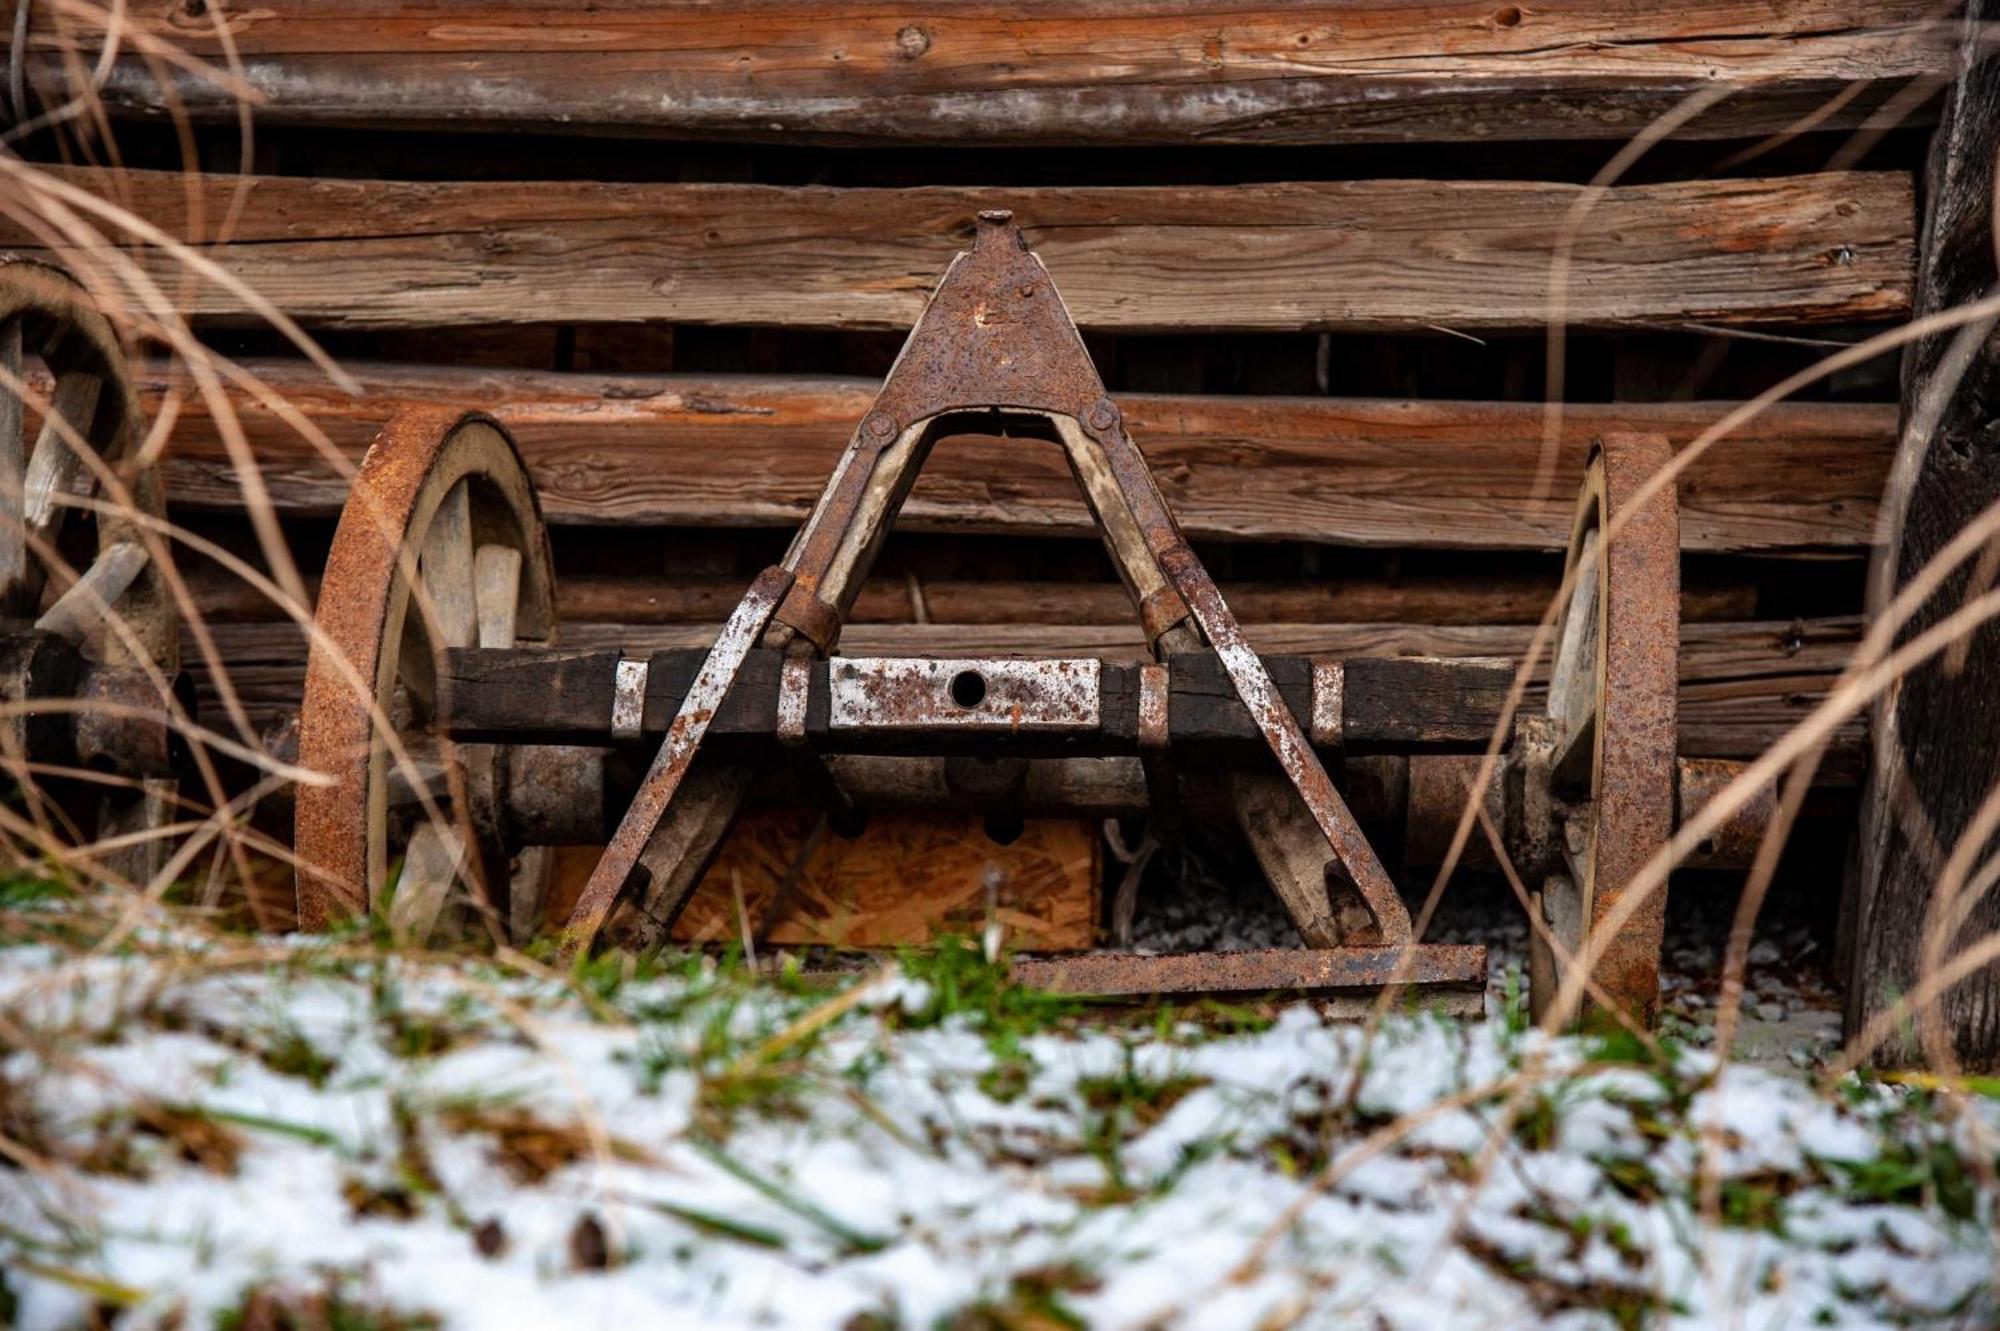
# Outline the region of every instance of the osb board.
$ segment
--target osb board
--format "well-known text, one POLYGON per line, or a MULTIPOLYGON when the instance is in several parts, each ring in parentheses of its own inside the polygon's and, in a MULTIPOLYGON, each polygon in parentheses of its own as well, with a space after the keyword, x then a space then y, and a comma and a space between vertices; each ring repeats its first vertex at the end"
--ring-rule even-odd
MULTIPOLYGON (((1017 840, 1002 846, 987 835, 980 818, 956 814, 872 813, 862 835, 850 841, 829 833, 820 839, 774 917, 773 899, 816 820, 812 812, 768 810, 743 814, 675 926, 674 939, 694 943, 739 938, 741 929, 731 881, 732 871, 741 885, 743 910, 759 943, 777 946, 833 945, 868 948, 923 943, 947 933, 975 934, 985 926, 988 867, 998 867, 1000 878, 994 912, 1010 947, 1040 951, 1075 951, 1093 947, 1100 904, 1100 848, 1095 822, 1075 819, 1029 819, 1017 840)), ((599 852, 580 846, 560 852, 555 907, 574 897, 599 852)))

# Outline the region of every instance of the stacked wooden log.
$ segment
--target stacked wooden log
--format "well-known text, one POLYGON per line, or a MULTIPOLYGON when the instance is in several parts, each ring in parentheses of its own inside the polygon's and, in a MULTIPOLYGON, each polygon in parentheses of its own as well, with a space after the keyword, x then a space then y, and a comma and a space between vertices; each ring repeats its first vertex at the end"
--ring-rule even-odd
MULTIPOLYGON (((251 10, 174 0, 135 7, 138 27, 216 64, 161 62, 141 42, 107 58, 102 104, 134 142, 121 169, 52 165, 51 174, 190 240, 338 352, 363 391, 348 395, 266 331, 240 291, 140 259, 246 373, 225 388, 268 495, 311 571, 346 490, 345 467, 400 404, 443 401, 494 412, 516 432, 555 530, 566 640, 641 648, 698 643, 807 510, 928 289, 983 207, 1010 207, 1049 268, 1175 509, 1264 650, 1518 655, 1555 586, 1585 448, 1605 430, 1659 430, 1680 447, 1823 351, 1908 316, 1916 286, 1916 167, 1950 44, 1929 1, 1680 4, 1330 3, 1279 6, 1071 1, 927 9, 791 0, 732 16, 684 0, 618 0, 580 16, 523 0, 441 3, 272 1, 251 10), (231 161, 239 93, 257 101, 255 173, 184 176, 176 141, 146 126, 183 110, 206 160, 231 161), (1598 181, 1612 155, 1642 130, 1661 144, 1598 181), (1552 378, 1543 340, 1555 326, 1569 342, 1552 378), (1540 404, 1551 383, 1573 404, 1553 415, 1540 404)), ((1874 361, 1813 384, 1734 430, 1683 478, 1682 752, 1747 758, 1820 697, 1857 637, 1862 560, 1897 437, 1893 362, 1874 361)), ((882 651, 1136 652, 1140 640, 1058 453, 1022 440, 964 439, 940 446, 844 644, 882 651)), ((145 387, 180 413, 166 460, 174 510, 212 540, 247 552, 243 482, 210 406, 161 369, 145 387)), ((297 628, 231 577, 197 571, 236 690, 261 718, 295 705, 304 646, 297 628)), ((35 8, 25 73, 52 103, 68 70, 106 54, 60 10, 35 8)), ((1852 785, 1862 752, 1858 724, 1843 730, 1826 779, 1852 785)), ((0 246, 46 243, 0 214, 0 246)))

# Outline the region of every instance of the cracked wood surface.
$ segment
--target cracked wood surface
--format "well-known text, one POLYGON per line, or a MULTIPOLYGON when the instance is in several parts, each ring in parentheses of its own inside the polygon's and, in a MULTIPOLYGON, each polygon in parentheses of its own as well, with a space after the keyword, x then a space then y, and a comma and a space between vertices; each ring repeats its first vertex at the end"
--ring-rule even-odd
MULTIPOLYGON (((263 176, 249 178, 233 240, 208 253, 301 323, 328 328, 639 322, 903 330, 914 322, 945 264, 967 245, 977 210, 1010 207, 1081 327, 1098 330, 1387 331, 1534 329, 1548 322, 1555 240, 1586 191, 1575 185, 1511 181, 1374 180, 1210 186, 852 189, 755 185, 377 181, 263 176)), ((1577 327, 1618 328, 1848 323, 1899 318, 1909 309, 1915 234, 1913 180, 1897 172, 1838 172, 1764 179, 1709 179, 1614 187, 1595 199, 1577 232, 1562 314, 1577 327)), ((106 195, 174 234, 187 234, 189 182, 175 172, 51 168, 58 177, 106 195)), ((184 307, 195 316, 247 320, 241 298, 211 283, 195 285, 184 307)), ((228 214, 238 179, 211 175, 199 184, 209 225, 228 214)), ((169 257, 138 253, 170 292, 185 282, 169 257)), ((33 247, 35 236, 0 219, 0 245, 33 247)))
MULTIPOLYGON (((1562 550, 1568 541, 1568 505, 1590 440, 1607 430, 1655 429, 1682 445, 1729 411, 1728 403, 1577 405, 1566 409, 1552 503, 1532 502, 1543 417, 1538 404, 1119 394, 1133 434, 1183 527, 1199 538, 1319 541, 1345 545, 1562 550)), ((248 367, 291 400, 353 461, 397 407, 423 401, 492 411, 516 433, 547 517, 556 524, 792 527, 804 519, 877 387, 872 382, 758 377, 620 376, 352 364, 366 395, 350 398, 299 362, 262 361, 248 367)), ((1775 407, 1711 450, 1680 482, 1682 546, 1689 551, 1854 551, 1868 542, 1896 431, 1894 406, 1790 403, 1775 407)), ((1092 524, 1059 450, 1032 441, 961 438, 937 449, 903 510, 901 527, 1089 536, 1092 524)), ((333 516, 347 497, 346 481, 282 420, 241 392, 231 395, 273 500, 284 514, 333 516)), ((212 421, 189 399, 166 460, 170 498, 181 508, 238 509, 242 494, 212 421)), ((165 382, 156 368, 139 372, 151 403, 165 382)))
MULTIPOLYGON (((1837 677, 1858 639, 1858 620, 1844 617, 1788 622, 1689 624, 1682 629, 1679 753, 1685 756, 1751 758, 1807 714, 1837 677)), ((859 624, 841 635, 844 654, 893 656, 1092 655, 1128 663, 1146 659, 1146 647, 1136 623, 1085 626, 859 624)), ((1532 632, 1525 625, 1247 624, 1248 638, 1259 652, 1309 655, 1489 657, 1519 658, 1532 632)), ((303 634, 291 623, 216 624, 211 629, 232 681, 256 725, 266 725, 297 704, 305 659, 303 634)), ((705 646, 714 634, 714 625, 637 625, 619 622, 564 622, 561 641, 576 650, 616 648, 632 653, 705 646)), ((1852 782, 1860 759, 1861 727, 1857 721, 1839 731, 1823 777, 1831 782, 1852 782)), ((212 679, 191 640, 182 651, 205 708, 214 703, 212 679)), ((1537 711, 1544 705, 1539 683, 1525 705, 1537 711)))
MULTIPOLYGON (((1009 144, 1312 143, 1627 137, 1692 92, 1721 83, 1733 94, 1677 132, 1705 138, 1764 136, 1818 112, 1827 129, 1859 126, 1904 82, 1942 70, 1946 6, 1923 0, 1692 0, 1676 5, 1496 0, 1243 4, 1201 0, 1034 0, 950 7, 783 0, 724 10, 689 0, 616 0, 579 13, 541 0, 409 3, 387 0, 268 0, 226 16, 264 123, 634 133, 783 142, 1009 144)), ((34 5, 28 74, 47 100, 66 86, 63 47, 81 48, 87 69, 99 48, 59 7, 34 5)), ((179 0, 138 0, 127 19, 223 64, 216 7, 179 0)), ((165 116, 173 100, 139 55, 115 61, 101 95, 113 115, 165 116)), ((198 117, 227 118, 235 107, 215 81, 174 72, 171 91, 198 117)))

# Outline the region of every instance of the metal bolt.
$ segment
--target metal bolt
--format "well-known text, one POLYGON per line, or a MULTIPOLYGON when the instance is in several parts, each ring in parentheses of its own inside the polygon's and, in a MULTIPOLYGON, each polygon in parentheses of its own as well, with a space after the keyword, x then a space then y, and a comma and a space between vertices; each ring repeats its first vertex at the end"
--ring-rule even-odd
POLYGON ((1107 430, 1113 427, 1119 419, 1118 409, 1109 398, 1100 398, 1089 410, 1087 424, 1094 429, 1107 430))
POLYGON ((866 433, 875 439, 887 439, 895 433, 895 423, 886 413, 874 412, 869 415, 863 423, 866 433))

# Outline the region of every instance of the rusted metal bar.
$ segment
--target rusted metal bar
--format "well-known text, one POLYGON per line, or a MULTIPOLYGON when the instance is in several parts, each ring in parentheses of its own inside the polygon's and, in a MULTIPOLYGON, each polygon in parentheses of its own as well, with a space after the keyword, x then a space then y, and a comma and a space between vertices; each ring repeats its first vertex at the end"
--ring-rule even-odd
POLYGON ((1451 1012, 1480 1012, 1486 976, 1486 948, 1476 945, 1422 945, 1413 947, 1363 947, 1276 949, 1172 955, 1097 953, 1071 957, 1015 960, 1010 970, 1017 982, 1053 992, 1098 997, 1154 997, 1298 995, 1325 997, 1375 993, 1398 980, 1421 1001, 1442 1001, 1451 1012))
POLYGON ((1274 755, 1334 853, 1334 858, 1363 898, 1384 945, 1402 944, 1410 939, 1410 919, 1398 893, 1263 666, 1191 549, 1182 545, 1162 556, 1161 563, 1217 653, 1274 755))
POLYGON ((1002 734, 1091 732, 1101 727, 1100 662, 1094 658, 1037 659, 841 658, 829 663, 829 730, 834 731, 887 730, 894 731, 971 730, 1002 734))
POLYGON ((689 691, 644 781, 590 877, 565 928, 560 954, 566 959, 589 947, 611 912, 630 875, 693 762, 715 714, 747 656, 770 621, 779 601, 794 582, 789 570, 773 566, 759 575, 721 630, 693 687, 689 691))

